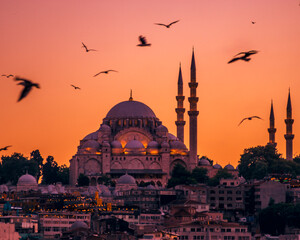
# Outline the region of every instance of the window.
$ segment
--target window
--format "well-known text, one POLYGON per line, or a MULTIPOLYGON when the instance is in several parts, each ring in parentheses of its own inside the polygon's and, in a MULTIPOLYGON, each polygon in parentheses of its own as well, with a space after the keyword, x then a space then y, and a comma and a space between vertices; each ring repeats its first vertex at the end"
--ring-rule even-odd
POLYGON ((224 194, 224 190, 219 190, 219 194, 224 194))
POLYGON ((214 190, 210 190, 210 194, 215 194, 215 191, 214 190))
POLYGON ((228 202, 229 201, 232 201, 232 197, 227 197, 228 202))
POLYGON ((226 194, 232 194, 232 191, 230 190, 226 192, 228 193, 226 194))
POLYGON ((191 228, 191 232, 195 232, 195 228, 191 228))

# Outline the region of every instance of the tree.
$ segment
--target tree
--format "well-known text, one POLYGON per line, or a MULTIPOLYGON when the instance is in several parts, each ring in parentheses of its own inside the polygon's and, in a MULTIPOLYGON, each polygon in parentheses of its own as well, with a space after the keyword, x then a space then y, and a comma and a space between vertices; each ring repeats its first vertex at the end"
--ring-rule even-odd
POLYGON ((89 184, 89 178, 83 174, 80 174, 77 180, 78 186, 88 186, 89 184))
POLYGON ((290 174, 294 177, 300 174, 300 164, 295 161, 288 161, 282 158, 278 152, 274 145, 267 144, 266 146, 259 146, 251 148, 245 149, 243 154, 241 156, 239 167, 239 172, 241 176, 248 180, 251 179, 262 179, 267 176, 271 174, 290 174))
POLYGON ((42 174, 43 162, 44 159, 42 157, 38 149, 33 151, 32 151, 30 155, 31 155, 31 159, 29 160, 32 160, 36 162, 38 167, 37 180, 38 181, 42 174))
POLYGON ((98 182, 101 184, 103 184, 107 186, 112 186, 113 184, 112 180, 111 179, 108 175, 105 174, 103 175, 102 176, 98 178, 98 182))
POLYGON ((58 172, 58 181, 62 183, 64 185, 68 185, 69 183, 69 167, 68 167, 65 165, 61 165, 60 167, 59 165, 58 172))
POLYGON ((59 182, 58 175, 59 168, 57 162, 55 161, 54 160, 53 156, 48 156, 46 160, 46 163, 44 164, 42 169, 43 175, 42 183, 45 184, 52 184, 58 182, 59 182))
POLYGON ((208 175, 207 177, 208 170, 205 168, 199 167, 201 168, 195 167, 197 168, 194 168, 191 175, 193 179, 194 178, 198 183, 207 183, 207 182, 209 179, 208 175))
POLYGON ((26 173, 26 171, 30 174, 34 176, 36 176, 38 171, 38 167, 37 163, 33 160, 29 160, 21 154, 19 153, 14 153, 10 156, 3 156, 1 157, 2 161, 1 168, 1 177, 0 179, 2 183, 6 183, 10 181, 13 185, 16 185, 19 178, 26 173))
POLYGON ((192 179, 191 173, 184 167, 180 164, 176 164, 173 169, 172 174, 171 172, 171 177, 168 182, 167 186, 168 188, 183 184, 185 185, 196 184, 197 182, 193 177, 192 179))
POLYGON ((212 186, 216 186, 220 184, 220 180, 223 179, 232 179, 233 177, 233 175, 226 170, 228 169, 219 169, 215 176, 209 179, 208 184, 208 185, 212 186))

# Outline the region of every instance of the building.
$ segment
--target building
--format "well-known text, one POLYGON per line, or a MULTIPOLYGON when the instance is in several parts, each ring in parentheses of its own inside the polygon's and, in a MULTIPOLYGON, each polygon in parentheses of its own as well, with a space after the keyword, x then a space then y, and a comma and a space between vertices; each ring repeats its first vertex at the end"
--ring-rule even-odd
POLYGON ((81 140, 77 152, 70 161, 70 184, 75 185, 80 174, 86 175, 90 180, 90 185, 96 185, 100 180, 100 176, 107 174, 111 176, 115 180, 126 173, 134 177, 138 184, 149 182, 156 186, 165 186, 173 168, 177 164, 181 164, 189 170, 194 169, 197 165, 198 160, 197 153, 197 118, 198 114, 197 107, 198 98, 196 92, 197 88, 195 59, 193 50, 191 65, 191 78, 189 83, 190 93, 189 101, 190 105, 190 109, 188 112, 190 123, 190 146, 188 150, 184 143, 184 115, 183 100, 184 102, 182 77, 180 68, 178 80, 178 87, 177 106, 176 110, 177 116, 177 137, 170 133, 155 114, 150 107, 141 102, 133 100, 132 94, 128 101, 121 102, 112 107, 103 120, 98 130, 89 134, 81 140))

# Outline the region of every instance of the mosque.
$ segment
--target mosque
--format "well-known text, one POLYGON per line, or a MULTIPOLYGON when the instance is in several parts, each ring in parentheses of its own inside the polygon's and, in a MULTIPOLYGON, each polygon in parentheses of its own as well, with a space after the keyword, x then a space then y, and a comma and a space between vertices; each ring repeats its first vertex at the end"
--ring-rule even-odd
MULTIPOLYGON (((149 182, 153 185, 159 187, 166 186, 168 180, 173 168, 176 164, 180 164, 190 171, 197 166, 207 168, 209 177, 213 177, 221 167, 219 164, 212 165, 208 160, 204 158, 198 159, 197 150, 197 118, 199 113, 197 109, 197 102, 198 102, 195 58, 193 49, 192 54, 189 85, 190 91, 188 117, 189 115, 189 150, 184 143, 184 129, 185 123, 184 116, 185 110, 184 106, 183 83, 181 69, 179 67, 178 88, 178 93, 176 97, 177 107, 175 110, 177 114, 177 119, 175 123, 177 127, 177 137, 169 132, 149 106, 141 102, 133 100, 132 93, 128 101, 121 102, 112 107, 103 120, 98 130, 89 134, 80 141, 77 152, 70 161, 70 185, 75 186, 78 178, 82 173, 89 178, 91 187, 101 183, 101 177, 105 174, 110 176, 113 181, 117 181, 121 176, 126 176, 124 181, 133 182, 132 178, 139 184, 149 182)), ((285 136, 287 144, 287 159, 292 159, 292 143, 293 139, 292 128, 293 121, 291 113, 291 109, 290 94, 289 94, 286 120, 287 132, 285 136)), ((271 107, 269 135, 269 144, 275 144, 275 134, 273 104, 271 107)), ((238 176, 238 171, 232 165, 228 164, 225 168, 234 176, 238 176)))

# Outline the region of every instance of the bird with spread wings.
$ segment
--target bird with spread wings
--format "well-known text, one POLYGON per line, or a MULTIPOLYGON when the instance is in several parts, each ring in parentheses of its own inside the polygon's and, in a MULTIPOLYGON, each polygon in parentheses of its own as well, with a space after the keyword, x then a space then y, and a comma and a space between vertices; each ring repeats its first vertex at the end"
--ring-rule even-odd
POLYGON ((86 45, 82 42, 82 44, 83 46, 81 47, 84 47, 86 52, 93 51, 98 51, 94 49, 88 49, 86 45))
POLYGON ((243 119, 242 120, 238 125, 239 126, 246 120, 252 120, 254 118, 261 119, 261 120, 263 119, 258 116, 250 116, 252 117, 247 117, 243 119))
POLYGON ((154 23, 157 25, 163 26, 167 28, 170 28, 170 26, 180 21, 181 20, 178 20, 174 21, 168 24, 158 23, 154 23))
POLYGON ((140 46, 139 47, 151 46, 151 44, 149 43, 147 43, 147 41, 145 37, 141 35, 139 36, 139 40, 141 43, 136 46, 140 46))
POLYGON ((9 147, 13 147, 10 145, 8 146, 7 146, 0 148, 0 151, 4 151, 8 150, 9 147))
POLYGON ((250 61, 252 59, 248 57, 254 54, 256 54, 259 52, 256 50, 251 50, 247 52, 241 52, 235 55, 234 58, 233 58, 227 63, 229 64, 238 60, 250 61), (242 55, 238 57, 235 57, 239 55, 242 55))
POLYGON ((80 90, 81 88, 77 86, 71 84, 71 85, 75 90, 78 89, 80 90))
POLYGON ((115 70, 104 70, 106 71, 102 71, 94 75, 94 77, 98 76, 100 74, 108 74, 110 72, 119 72, 115 70))
POLYGON ((18 102, 20 101, 27 96, 32 89, 32 87, 40 88, 39 84, 38 83, 34 83, 31 81, 27 79, 16 77, 15 76, 15 81, 22 81, 17 84, 18 85, 22 85, 23 87, 23 89, 18 100, 18 102))

